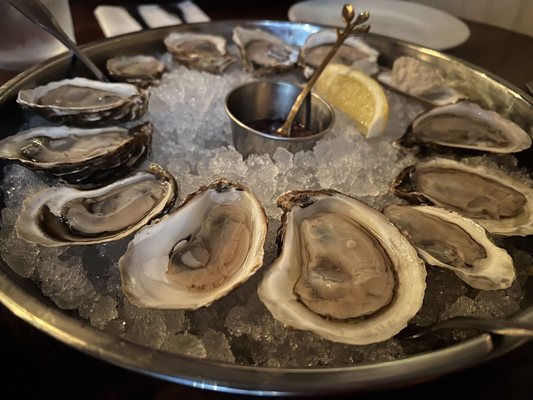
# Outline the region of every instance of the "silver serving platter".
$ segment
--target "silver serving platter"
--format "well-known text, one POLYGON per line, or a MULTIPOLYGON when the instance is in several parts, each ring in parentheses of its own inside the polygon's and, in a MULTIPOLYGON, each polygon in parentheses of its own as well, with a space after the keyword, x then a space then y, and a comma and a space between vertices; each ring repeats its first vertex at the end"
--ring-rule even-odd
MULTIPOLYGON (((177 355, 135 344, 92 327, 85 321, 57 308, 40 290, 35 283, 16 274, 4 262, 0 261, 0 301, 17 316, 43 332, 79 350, 116 365, 159 378, 195 387, 237 393, 265 395, 334 393, 412 384, 483 362, 503 354, 522 344, 523 340, 507 338, 495 340, 488 334, 481 334, 463 342, 445 348, 395 361, 336 368, 293 369, 240 366, 177 355)), ((426 48, 376 35, 369 35, 366 40, 380 51, 380 64, 390 66, 393 60, 400 55, 410 55, 439 66, 449 78, 458 78, 465 83, 461 90, 482 105, 511 117, 529 132, 533 126, 533 100, 520 90, 489 72, 463 61, 426 48)), ((320 29, 317 25, 270 21, 225 21, 203 24, 185 25, 130 34, 83 46, 83 51, 102 67, 108 58, 114 55, 164 52, 163 39, 170 31, 189 31, 221 34, 230 39, 233 28, 238 24, 260 27, 271 31, 293 44, 302 45, 308 35, 320 29)), ((16 94, 21 89, 76 75, 88 75, 82 66, 66 54, 55 57, 20 74, 0 88, 0 116, 5 132, 15 132, 24 120, 25 114, 15 103, 16 94)), ((533 300, 526 295, 525 306, 514 318, 523 321, 533 322, 533 300)), ((533 248, 533 243, 525 238, 524 247, 533 248)))

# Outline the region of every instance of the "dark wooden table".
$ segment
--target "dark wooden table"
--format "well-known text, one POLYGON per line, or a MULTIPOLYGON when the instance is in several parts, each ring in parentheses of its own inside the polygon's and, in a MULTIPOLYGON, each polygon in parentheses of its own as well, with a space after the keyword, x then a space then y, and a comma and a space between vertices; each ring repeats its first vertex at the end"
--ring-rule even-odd
MULTIPOLYGON (((0 304, 0 358, 2 362, 1 397, 5 399, 30 397, 53 398, 100 399, 236 399, 243 397, 198 390, 166 382, 122 369, 88 356, 51 338, 18 319, 0 304)), ((528 343, 495 360, 423 383, 406 387, 357 394, 358 398, 372 399, 385 397, 404 398, 462 398, 469 397, 479 399, 531 399, 533 395, 533 343, 528 343)), ((525 90, 525 83, 533 78, 533 38, 487 25, 466 21, 471 30, 471 37, 463 44, 447 52, 484 68, 525 90)), ((197 4, 213 19, 276 19, 285 20, 291 1, 261 2, 259 6, 254 2, 244 3, 230 0, 222 2, 196 0, 197 4)), ((93 15, 95 5, 122 3, 118 1, 71 0, 72 11, 77 39, 80 44, 103 39, 103 35, 93 15)), ((0 83, 4 83, 16 74, 0 70, 0 83)), ((348 394, 337 398, 351 398, 356 396, 348 394)))

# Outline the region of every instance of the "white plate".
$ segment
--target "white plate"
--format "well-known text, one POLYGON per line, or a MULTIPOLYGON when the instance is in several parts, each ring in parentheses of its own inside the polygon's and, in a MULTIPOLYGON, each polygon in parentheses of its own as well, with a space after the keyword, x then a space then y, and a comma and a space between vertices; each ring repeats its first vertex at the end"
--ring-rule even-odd
MULTIPOLYGON (((467 25, 459 19, 443 11, 417 3, 395 0, 355 0, 351 2, 355 7, 356 12, 368 11, 370 15, 371 32, 415 43, 427 47, 439 50, 454 47, 464 42, 470 36, 470 31, 467 25)), ((348 0, 311 0, 297 3, 290 7, 288 13, 289 20, 299 22, 307 22, 335 26, 344 26, 340 17, 342 7, 348 0)))

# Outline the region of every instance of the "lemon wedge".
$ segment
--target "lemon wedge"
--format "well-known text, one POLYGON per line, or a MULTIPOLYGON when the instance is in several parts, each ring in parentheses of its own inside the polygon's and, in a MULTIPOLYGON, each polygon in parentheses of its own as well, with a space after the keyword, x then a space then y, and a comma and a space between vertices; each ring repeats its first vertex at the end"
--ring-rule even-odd
POLYGON ((334 106, 348 115, 354 120, 359 131, 367 138, 376 137, 382 135, 387 125, 389 105, 385 94, 380 84, 368 75, 360 71, 341 64, 330 64, 325 69, 315 84, 315 90, 334 106))

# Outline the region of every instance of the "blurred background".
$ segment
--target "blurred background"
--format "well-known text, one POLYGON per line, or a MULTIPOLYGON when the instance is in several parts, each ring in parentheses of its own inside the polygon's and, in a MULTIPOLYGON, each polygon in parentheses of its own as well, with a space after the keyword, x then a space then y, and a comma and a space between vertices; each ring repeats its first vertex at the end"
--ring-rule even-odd
MULTIPOLYGON (((482 22, 533 36, 533 0, 410 0, 410 1, 423 4, 440 9, 456 16, 478 22, 482 22)), ((235 10, 239 9, 239 15, 246 16, 255 16, 260 12, 267 18, 271 17, 286 18, 286 12, 284 16, 279 15, 279 10, 283 9, 287 10, 291 5, 299 1, 281 0, 275 0, 275 7, 269 2, 251 2, 243 8, 242 1, 236 0, 219 1, 215 0, 196 0, 195 3, 201 8, 205 7, 216 10, 216 14, 222 18, 230 19, 235 14, 235 10)), ((144 4, 148 3, 175 4, 176 0, 165 0, 153 2, 146 0, 121 1, 113 0, 102 1, 92 0, 71 0, 71 2, 83 3, 86 8, 92 11, 98 4, 123 5, 144 4)), ((353 1, 357 5, 357 0, 353 1)))
POLYGON ((450 13, 458 17, 467 19, 478 22, 482 22, 533 36, 533 0, 431 0, 409 0, 437 8, 450 13))

